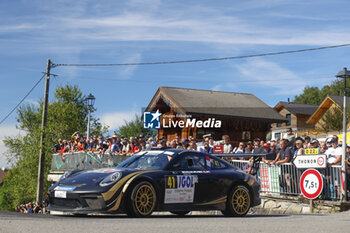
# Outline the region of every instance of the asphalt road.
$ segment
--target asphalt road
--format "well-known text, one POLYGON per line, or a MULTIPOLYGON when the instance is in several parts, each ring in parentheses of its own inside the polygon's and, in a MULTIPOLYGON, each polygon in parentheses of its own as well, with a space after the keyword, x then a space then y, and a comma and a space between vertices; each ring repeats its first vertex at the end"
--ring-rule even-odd
POLYGON ((123 215, 117 216, 89 216, 85 217, 24 214, 0 211, 0 233, 17 232, 23 232, 27 233, 32 232, 38 233, 43 232, 47 233, 66 232, 80 232, 84 233, 97 232, 101 232, 106 233, 111 232, 136 233, 140 232, 145 233, 149 232, 154 233, 168 233, 177 232, 181 233, 194 232, 198 233, 209 232, 217 233, 232 232, 242 232, 246 233, 253 232, 257 232, 300 233, 305 232, 309 233, 314 232, 320 233, 325 232, 329 233, 350 232, 350 212, 325 215, 249 215, 243 218, 228 218, 216 215, 193 215, 182 217, 181 218, 170 214, 162 215, 153 214, 150 218, 142 219, 132 219, 123 215))

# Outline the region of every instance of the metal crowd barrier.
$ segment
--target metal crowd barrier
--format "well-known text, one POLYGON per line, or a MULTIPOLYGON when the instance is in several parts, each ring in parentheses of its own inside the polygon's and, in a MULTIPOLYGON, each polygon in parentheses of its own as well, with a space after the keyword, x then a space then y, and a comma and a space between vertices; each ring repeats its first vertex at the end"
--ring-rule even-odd
POLYGON ((72 152, 74 153, 54 154, 52 155, 51 166, 51 171, 64 171, 76 169, 88 169, 95 168, 112 167, 120 163, 129 157, 127 156, 120 155, 102 154, 98 154, 86 152, 72 152))
MULTIPOLYGON (((256 175, 257 180, 261 183, 261 191, 262 193, 278 195, 286 195, 297 196, 301 195, 299 181, 302 174, 306 169, 297 169, 294 165, 289 163, 279 165, 267 164, 259 161, 259 169, 256 175)), ((319 170, 322 175, 324 179, 324 184, 323 191, 319 198, 326 200, 341 200, 341 165, 335 165, 327 168, 319 170)), ((250 168, 250 163, 246 160, 238 160, 234 159, 229 162, 236 167, 248 173, 250 168)))

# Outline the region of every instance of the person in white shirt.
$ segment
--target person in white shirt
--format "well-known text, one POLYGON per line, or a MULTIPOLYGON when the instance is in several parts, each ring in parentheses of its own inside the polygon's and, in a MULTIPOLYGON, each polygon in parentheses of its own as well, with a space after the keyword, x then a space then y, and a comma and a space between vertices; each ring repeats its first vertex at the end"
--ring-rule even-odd
POLYGON ((342 147, 338 147, 338 141, 334 138, 330 141, 332 146, 325 152, 327 159, 327 164, 331 165, 335 165, 339 163, 341 161, 342 155, 342 147))
POLYGON ((233 149, 231 144, 230 143, 230 137, 227 135, 223 135, 223 137, 222 137, 224 141, 224 153, 232 153, 232 149, 233 149))

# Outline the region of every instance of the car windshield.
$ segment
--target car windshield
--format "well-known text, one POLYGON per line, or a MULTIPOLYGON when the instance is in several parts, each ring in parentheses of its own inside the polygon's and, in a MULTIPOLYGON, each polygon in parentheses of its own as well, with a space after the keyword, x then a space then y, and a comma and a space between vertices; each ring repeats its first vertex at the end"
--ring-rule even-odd
POLYGON ((165 168, 174 156, 174 153, 169 151, 146 151, 148 152, 143 152, 139 153, 128 159, 119 164, 118 167, 122 167, 126 168, 144 170, 160 170, 165 168))

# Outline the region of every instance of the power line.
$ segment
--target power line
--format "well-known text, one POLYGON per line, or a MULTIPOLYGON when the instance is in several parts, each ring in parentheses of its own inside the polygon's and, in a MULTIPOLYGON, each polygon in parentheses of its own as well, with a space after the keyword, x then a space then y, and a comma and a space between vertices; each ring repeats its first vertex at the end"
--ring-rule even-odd
POLYGON ((19 106, 29 95, 39 84, 43 78, 44 78, 46 74, 43 74, 43 75, 38 81, 30 90, 21 100, 6 116, 0 121, 0 125, 1 124, 16 110, 19 106))
POLYGON ((52 67, 65 66, 128 66, 149 65, 153 65, 172 64, 185 63, 202 62, 213 61, 228 60, 239 59, 257 57, 270 56, 288 54, 306 52, 320 50, 337 48, 350 46, 350 44, 341 44, 339 45, 327 46, 314 48, 310 48, 297 50, 282 51, 278 52, 274 52, 258 54, 249 55, 237 56, 228 57, 214 58, 207 58, 201 59, 187 60, 169 61, 151 62, 131 63, 101 64, 52 64, 51 68, 52 67))

